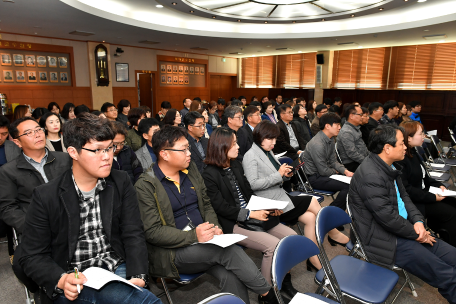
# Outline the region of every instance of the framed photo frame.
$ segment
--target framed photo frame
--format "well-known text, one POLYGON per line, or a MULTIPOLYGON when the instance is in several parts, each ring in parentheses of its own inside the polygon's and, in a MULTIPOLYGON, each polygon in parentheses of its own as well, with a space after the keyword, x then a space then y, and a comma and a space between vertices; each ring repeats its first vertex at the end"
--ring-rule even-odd
POLYGON ((179 85, 183 85, 184 83, 184 76, 179 76, 179 85))
POLYGON ((47 72, 41 72, 40 70, 39 75, 39 82, 48 82, 48 77, 47 72))
POLYGON ((191 66, 189 68, 189 74, 194 74, 194 68, 195 67, 191 66))
POLYGON ((40 67, 46 67, 47 65, 46 56, 37 56, 36 58, 37 62, 37 66, 40 67))
POLYGON ((52 56, 48 56, 48 59, 49 67, 53 67, 56 68, 57 66, 57 57, 52 56))
POLYGON ((172 77, 173 76, 169 75, 167 77, 167 84, 172 84, 172 77))
POLYGON ((50 75, 50 82, 53 83, 57 83, 59 82, 58 77, 58 73, 56 72, 52 72, 51 70, 50 75))
POLYGON ((117 63, 115 64, 116 74, 116 81, 119 82, 129 82, 129 64, 127 63, 117 63))
POLYGON ((189 76, 184 76, 184 84, 187 85, 189 84, 189 76))
POLYGON ((173 65, 173 74, 177 74, 178 72, 178 66, 177 65, 173 65))
POLYGON ((60 72, 60 82, 63 83, 68 83, 68 73, 66 72, 60 72))
POLYGON ((205 73, 205 69, 206 68, 202 67, 200 69, 200 75, 204 75, 205 73))
POLYGON ((166 73, 166 65, 162 64, 161 67, 161 71, 162 73, 166 73))
POLYGON ((34 55, 25 55, 25 62, 27 67, 34 67, 36 66, 35 57, 34 55))
POLYGON ((16 70, 16 82, 21 83, 19 82, 25 83, 26 81, 25 79, 26 75, 24 70, 16 70))
POLYGON ((195 67, 195 75, 199 75, 200 67, 195 67))
POLYGON ((188 66, 184 66, 184 74, 189 74, 189 67, 188 66))
POLYGON ((173 85, 178 85, 178 76, 173 76, 173 85))
POLYGON ((32 83, 36 83, 37 81, 37 76, 36 71, 27 71, 27 76, 28 82, 32 83))
POLYGON ((166 84, 166 77, 168 76, 164 75, 161 75, 161 83, 166 84))
POLYGON ((5 83, 9 82, 10 83, 14 82, 13 75, 13 71, 11 70, 4 70, 3 73, 3 79, 5 83))
POLYGON ((183 66, 179 66, 179 74, 183 74, 183 66))
POLYGON ((58 61, 60 69, 61 68, 67 68, 68 66, 68 59, 65 57, 58 57, 58 61))
POLYGON ((172 65, 167 65, 167 73, 172 73, 172 65))
POLYGON ((24 66, 24 55, 20 54, 13 54, 13 59, 15 67, 16 66, 24 66))
POLYGON ((6 53, 2 53, 0 54, 1 60, 1 65, 4 66, 12 66, 12 64, 11 55, 6 53))

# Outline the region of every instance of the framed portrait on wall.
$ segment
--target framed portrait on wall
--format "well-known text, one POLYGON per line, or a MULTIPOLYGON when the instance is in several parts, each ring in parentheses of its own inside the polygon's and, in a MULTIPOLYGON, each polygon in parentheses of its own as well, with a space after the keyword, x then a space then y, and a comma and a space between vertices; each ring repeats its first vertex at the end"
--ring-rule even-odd
POLYGON ((189 74, 194 74, 194 68, 195 67, 191 66, 189 68, 189 74))
POLYGON ((13 76, 13 71, 11 70, 4 70, 3 72, 3 76, 4 82, 12 82, 14 81, 13 76))
POLYGON ((117 63, 115 64, 116 74, 116 81, 119 82, 129 82, 129 64, 127 63, 117 63))
POLYGON ((16 82, 26 82, 25 79, 25 75, 26 75, 24 71, 22 70, 16 70, 16 82))
POLYGON ((40 67, 46 67, 46 56, 37 56, 37 66, 40 67))
POLYGON ((172 73, 172 65, 167 65, 167 73, 172 73))
POLYGON ((57 83, 58 81, 58 73, 56 72, 50 72, 50 82, 53 83, 57 83))
POLYGON ((174 74, 178 73, 178 66, 177 65, 173 65, 173 73, 176 73, 174 74))
POLYGON ((39 81, 42 82, 48 82, 48 79, 47 72, 39 72, 39 81))
POLYGON ((68 73, 66 72, 60 72, 60 82, 64 83, 68 83, 68 73))
POLYGON ((179 74, 183 74, 183 66, 179 66, 179 74))
POLYGON ((10 54, 2 53, 1 56, 1 65, 4 66, 11 66, 12 64, 11 56, 10 54))
POLYGON ((179 76, 179 85, 183 85, 184 83, 184 76, 179 76))
POLYGON ((166 75, 162 75, 161 78, 161 83, 166 83, 166 75))
POLYGON ((205 71, 205 69, 206 68, 202 67, 200 69, 200 75, 204 75, 205 71))
POLYGON ((200 68, 199 67, 195 67, 195 75, 199 75, 199 72, 200 68))
POLYGON ((162 73, 166 73, 166 65, 162 64, 161 67, 161 71, 162 73))
POLYGON ((68 59, 65 57, 59 57, 58 59, 59 67, 62 68, 67 68, 68 66, 68 59))
POLYGON ((33 55, 25 55, 25 60, 27 68, 28 67, 35 67, 35 56, 33 55))
POLYGON ((173 85, 178 85, 178 76, 173 76, 173 85))
POLYGON ((168 75, 167 78, 167 84, 172 84, 172 76, 168 75))
POLYGON ((49 67, 57 67, 57 57, 52 56, 48 56, 48 59, 49 67))
POLYGON ((184 66, 184 74, 188 74, 189 72, 188 66, 184 66))
POLYGON ((184 84, 188 85, 189 83, 189 76, 184 76, 184 84))
POLYGON ((24 56, 21 54, 13 54, 13 59, 15 67, 16 66, 24 66, 24 56))
POLYGON ((37 82, 37 80, 36 71, 27 71, 28 75, 28 82, 37 82))

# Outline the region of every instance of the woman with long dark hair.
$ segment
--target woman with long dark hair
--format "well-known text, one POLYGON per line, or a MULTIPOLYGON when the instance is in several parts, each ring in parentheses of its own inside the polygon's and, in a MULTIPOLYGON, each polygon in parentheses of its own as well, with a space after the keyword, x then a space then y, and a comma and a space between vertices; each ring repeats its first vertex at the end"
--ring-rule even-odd
POLYGON ((133 127, 128 131, 128 133, 126 138, 126 142, 128 146, 132 148, 133 151, 136 151, 142 147, 143 143, 143 139, 142 134, 139 133, 138 128, 140 121, 146 117, 146 113, 144 109, 139 107, 138 108, 134 108, 129 111, 128 118, 129 125, 133 127))
POLYGON ((13 117, 13 121, 23 117, 31 117, 32 115, 30 108, 28 105, 19 105, 15 107, 13 117))
POLYGON ((63 108, 61 113, 62 123, 64 123, 68 120, 71 120, 77 117, 75 115, 74 113, 75 105, 72 103, 66 103, 63 108))
POLYGON ((163 125, 181 126, 182 124, 182 118, 180 112, 175 109, 171 109, 169 110, 168 110, 163 120, 163 125))
POLYGON ((40 119, 39 123, 41 127, 45 129, 46 139, 46 148, 50 151, 67 152, 66 148, 64 145, 63 138, 61 134, 62 129, 62 125, 60 117, 56 114, 52 112, 46 112, 40 119))
POLYGON ((307 142, 309 142, 313 136, 310 128, 311 124, 307 116, 307 112, 304 106, 303 105, 298 103, 293 108, 293 121, 295 125, 297 128, 299 135, 307 142))
POLYGON ((310 100, 307 104, 307 114, 308 120, 309 120, 311 124, 316 115, 315 112, 315 111, 317 104, 315 100, 310 100))

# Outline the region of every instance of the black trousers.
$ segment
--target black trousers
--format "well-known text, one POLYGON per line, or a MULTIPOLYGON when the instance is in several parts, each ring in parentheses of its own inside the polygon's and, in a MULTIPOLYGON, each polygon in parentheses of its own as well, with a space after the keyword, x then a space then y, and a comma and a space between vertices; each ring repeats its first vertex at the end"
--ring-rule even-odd
POLYGON ((456 248, 439 239, 433 246, 419 243, 415 240, 411 240, 397 237, 397 240, 395 264, 421 279, 430 285, 437 288, 439 292, 449 303, 456 304, 456 248))
POLYGON ((335 192, 339 192, 336 198, 330 205, 338 207, 345 211, 346 208, 346 197, 348 193, 349 189, 349 184, 344 183, 330 178, 325 176, 321 176, 317 174, 313 174, 315 175, 308 176, 309 182, 314 189, 329 191, 335 192))
POLYGON ((351 172, 355 172, 358 167, 359 167, 360 163, 354 162, 350 162, 352 163, 344 164, 343 165, 344 167, 351 172))
POLYGON ((2 237, 6 236, 8 241, 8 253, 10 256, 14 254, 13 234, 12 227, 8 226, 3 220, 0 220, 0 237, 2 237))
POLYGON ((38 291, 39 287, 34 281, 25 274, 22 268, 19 264, 19 258, 20 258, 22 254, 21 246, 20 243, 16 250, 12 268, 14 273, 19 280, 25 285, 30 292, 34 293, 38 291))
POLYGON ((452 197, 446 197, 445 199, 439 202, 434 202, 425 204, 425 214, 428 221, 428 226, 433 230, 440 233, 443 239, 451 245, 456 247, 456 198, 452 197), (446 232, 441 232, 442 229, 446 230, 446 232))

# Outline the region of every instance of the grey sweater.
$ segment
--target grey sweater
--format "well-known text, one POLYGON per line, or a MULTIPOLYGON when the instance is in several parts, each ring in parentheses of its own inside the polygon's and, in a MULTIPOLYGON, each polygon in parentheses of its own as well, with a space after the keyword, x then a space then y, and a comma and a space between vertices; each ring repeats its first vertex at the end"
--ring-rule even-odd
POLYGON ((348 164, 354 162, 361 164, 363 160, 367 157, 369 153, 367 148, 362 138, 362 134, 359 127, 355 126, 347 121, 341 129, 337 138, 337 148, 340 157, 343 164, 348 164))

